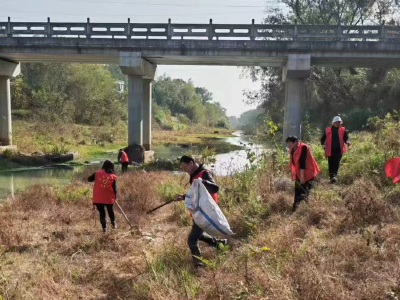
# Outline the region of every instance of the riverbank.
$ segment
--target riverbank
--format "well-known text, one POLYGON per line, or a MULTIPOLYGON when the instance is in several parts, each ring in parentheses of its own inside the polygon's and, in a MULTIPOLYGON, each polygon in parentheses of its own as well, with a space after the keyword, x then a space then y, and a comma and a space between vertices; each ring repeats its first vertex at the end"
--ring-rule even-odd
POLYGON ((103 235, 96 215, 90 213, 91 184, 84 182, 88 174, 81 174, 77 180, 65 186, 35 186, 3 203, 0 212, 0 238, 2 261, 0 271, 0 293, 4 299, 205 299, 276 299, 289 300, 308 299, 331 300, 376 299, 392 300, 400 297, 398 286, 399 261, 400 211, 399 204, 400 189, 383 176, 385 143, 392 139, 382 133, 379 140, 372 134, 351 135, 353 143, 340 171, 338 185, 328 184, 325 160, 317 143, 311 145, 322 171, 308 204, 302 203, 296 213, 292 214, 293 186, 283 167, 288 161, 288 153, 278 152, 259 160, 257 165, 249 166, 240 173, 215 178, 220 186, 220 205, 236 235, 231 241, 232 249, 218 252, 200 244, 208 266, 199 270, 193 269, 186 239, 191 223, 182 202, 171 204, 150 215, 144 214, 147 210, 186 190, 187 175, 162 172, 132 172, 118 177, 118 200, 131 221, 141 232, 129 229, 121 214, 117 213, 118 229, 103 235))
MULTIPOLYGON (((0 169, 2 170, 24 166, 40 166, 50 164, 52 160, 48 161, 39 160, 38 156, 57 156, 70 152, 75 152, 79 153, 79 157, 78 162, 84 162, 88 160, 94 160, 105 156, 109 153, 127 146, 127 125, 121 122, 114 126, 95 127, 93 126, 84 126, 75 124, 53 123, 31 123, 19 120, 16 120, 13 124, 13 142, 18 148, 18 153, 8 153, 8 160, 7 155, 0 160, 0 169)), ((153 147, 168 146, 172 146, 181 147, 194 154, 200 154, 206 147, 215 148, 218 153, 231 151, 239 148, 231 146, 227 143, 224 143, 221 139, 231 136, 231 131, 211 128, 202 128, 197 126, 193 126, 180 131, 163 131, 156 128, 153 132, 153 147)))

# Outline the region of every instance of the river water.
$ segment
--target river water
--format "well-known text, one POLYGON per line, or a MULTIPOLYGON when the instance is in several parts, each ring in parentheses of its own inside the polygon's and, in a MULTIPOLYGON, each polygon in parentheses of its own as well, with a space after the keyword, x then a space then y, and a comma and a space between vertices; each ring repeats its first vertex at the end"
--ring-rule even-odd
MULTIPOLYGON (((76 176, 83 172, 94 171, 99 168, 99 162, 106 159, 116 160, 117 154, 117 149, 115 151, 106 153, 101 157, 95 158, 98 162, 88 165, 75 167, 62 165, 49 167, 27 168, 15 169, 4 171, 0 171, 0 199, 13 194, 35 184, 67 184, 76 176)), ((235 172, 241 171, 248 163, 246 150, 239 150, 215 155, 215 163, 211 164, 215 174, 219 176, 229 175, 235 172)), ((242 146, 257 153, 263 152, 263 146, 252 144, 251 138, 242 134, 242 132, 235 132, 232 137, 221 139, 227 142, 234 145, 242 146)), ((156 158, 175 158, 184 154, 187 150, 177 146, 163 147, 154 148, 156 158)))

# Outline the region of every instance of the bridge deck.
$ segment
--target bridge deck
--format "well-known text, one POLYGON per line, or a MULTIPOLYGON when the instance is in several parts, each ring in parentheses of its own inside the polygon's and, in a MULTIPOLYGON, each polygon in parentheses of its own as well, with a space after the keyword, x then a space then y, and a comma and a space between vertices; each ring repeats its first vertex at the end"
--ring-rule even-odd
POLYGON ((0 58, 20 62, 70 62, 118 64, 120 51, 133 51, 142 53, 142 57, 155 64, 162 65, 217 65, 240 66, 281 66, 290 53, 311 53, 311 64, 319 66, 341 65, 367 67, 375 64, 381 66, 400 67, 400 27, 390 26, 337 26, 303 25, 209 24, 140 24, 126 23, 122 24, 86 23, 49 23, 32 23, 6 22, 0 23, 0 58))

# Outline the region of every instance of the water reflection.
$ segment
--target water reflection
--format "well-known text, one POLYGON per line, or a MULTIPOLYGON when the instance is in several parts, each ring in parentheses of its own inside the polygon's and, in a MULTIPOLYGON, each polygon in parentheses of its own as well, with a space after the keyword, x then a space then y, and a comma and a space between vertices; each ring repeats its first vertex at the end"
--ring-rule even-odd
MULTIPOLYGON (((84 172, 90 173, 99 167, 100 161, 112 158, 116 159, 117 155, 117 150, 106 153, 103 158, 99 156, 97 164, 73 167, 67 166, 40 167, 38 168, 23 168, 0 172, 0 199, 9 195, 13 196, 17 192, 21 191, 30 186, 37 184, 67 184, 75 177, 84 172)), ((216 160, 213 169, 216 175, 221 176, 229 175, 242 170, 248 165, 247 154, 246 150, 240 150, 216 155, 216 160)), ((225 141, 233 145, 244 146, 259 155, 265 148, 261 145, 253 144, 250 137, 242 135, 242 132, 236 132, 234 136, 225 139, 225 141)), ((155 154, 157 158, 168 159, 173 159, 184 154, 188 150, 177 146, 168 147, 167 146, 155 148, 155 154)))

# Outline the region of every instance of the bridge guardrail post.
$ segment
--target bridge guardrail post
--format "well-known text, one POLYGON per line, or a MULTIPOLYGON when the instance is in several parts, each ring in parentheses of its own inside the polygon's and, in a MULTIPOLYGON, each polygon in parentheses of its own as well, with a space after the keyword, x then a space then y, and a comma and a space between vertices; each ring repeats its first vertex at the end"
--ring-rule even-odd
POLYGON ((337 32, 336 34, 337 40, 342 41, 342 35, 343 33, 341 24, 339 23, 337 27, 337 32))
POLYGON ((86 31, 86 38, 90 38, 91 37, 90 32, 90 18, 87 18, 86 31))
POLYGON ((380 31, 381 31, 380 34, 380 39, 381 41, 385 41, 386 39, 386 30, 385 21, 383 20, 380 31))
POLYGON ((256 20, 252 19, 252 23, 250 33, 250 38, 251 40, 255 40, 256 35, 255 32, 255 28, 254 24, 255 26, 255 21, 256 20))
POLYGON ((11 19, 12 18, 8 17, 7 30, 7 37, 11 37, 12 36, 11 25, 11 19))
POLYGON ((128 18, 127 31, 127 39, 130 40, 131 38, 131 31, 132 33, 131 29, 130 18, 128 18))
POLYGON ((213 39, 213 34, 214 34, 213 30, 212 19, 210 19, 208 31, 208 39, 211 40, 213 39))
POLYGON ((47 20, 47 37, 50 38, 51 36, 51 26, 50 17, 48 17, 47 20))
POLYGON ((169 17, 168 21, 167 34, 167 38, 169 41, 172 37, 172 31, 171 20, 169 17))

